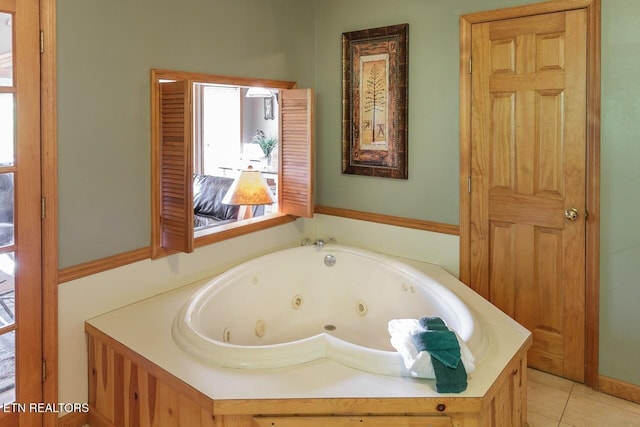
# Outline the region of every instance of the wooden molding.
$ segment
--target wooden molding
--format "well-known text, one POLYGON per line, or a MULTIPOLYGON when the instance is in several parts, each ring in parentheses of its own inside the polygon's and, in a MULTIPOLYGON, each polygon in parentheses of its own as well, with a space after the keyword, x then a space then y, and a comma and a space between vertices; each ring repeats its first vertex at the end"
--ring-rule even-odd
MULTIPOLYGON (((434 222, 352 210, 322 206, 315 206, 315 213, 330 215, 421 230, 453 235, 460 235, 458 226, 434 222)), ((151 257, 152 247, 141 248, 62 269, 56 272, 57 285, 63 283, 147 259, 151 257)), ((195 242, 196 248, 264 229, 294 221, 296 217, 289 215, 279 214, 263 218, 256 218, 252 222, 238 226, 231 224, 219 227, 215 233, 205 234, 196 237, 195 242)), ((171 255, 167 252, 158 255, 162 256, 171 255)))
POLYGON ((151 247, 145 247, 138 249, 118 254, 108 257, 66 268, 58 271, 58 282, 59 284, 115 268, 150 258, 151 254, 151 247))
MULTIPOLYGON (((65 268, 57 271, 57 284, 63 283, 140 261, 151 258, 151 246, 142 248, 118 254, 108 257, 65 268)), ((204 246, 224 240, 294 221, 297 218, 290 215, 280 214, 272 215, 267 218, 256 218, 242 224, 242 226, 235 226, 231 224, 219 227, 215 233, 205 234, 196 238, 195 243, 196 248, 204 246)), ((165 256, 173 254, 165 251, 157 256, 165 256)))
POLYGON ((600 392, 628 400, 640 404, 640 385, 633 384, 622 381, 601 375, 598 378, 598 388, 600 392))
POLYGON ((222 84, 240 86, 254 86, 285 89, 296 88, 296 82, 260 78, 242 77, 223 75, 184 71, 163 69, 152 69, 152 75, 157 79, 190 80, 196 82, 222 84))
MULTIPOLYGON (((46 363, 46 380, 43 385, 43 402, 58 402, 58 235, 58 205, 57 190, 58 186, 57 110, 56 0, 40 0, 40 22, 44 45, 41 57, 41 159, 42 180, 41 189, 46 206, 45 217, 42 221, 42 262, 42 287, 43 359, 46 363)), ((43 426, 54 427, 59 425, 57 413, 48 413, 43 415, 43 426)), ((62 423, 62 427, 69 427, 62 423)))
POLYGON ((65 415, 63 417, 57 418, 57 427, 81 427, 87 424, 89 420, 89 416, 87 413, 77 412, 73 412, 65 415))
POLYGON ((197 248, 228 239, 240 236, 253 232, 262 230, 295 221, 297 217, 279 213, 266 216, 251 218, 242 222, 242 224, 232 223, 222 225, 214 228, 215 232, 207 233, 205 232, 201 235, 197 235, 195 241, 195 247, 197 248))
POLYGON ((470 283, 471 266, 470 262, 471 256, 470 250, 471 242, 471 195, 469 191, 471 176, 471 78, 470 70, 471 64, 471 31, 472 23, 463 15, 459 21, 460 35, 460 49, 459 68, 460 82, 459 121, 460 155, 459 178, 459 191, 460 197, 459 206, 460 210, 459 217, 460 224, 459 229, 459 260, 459 279, 466 284, 470 283))
POLYGON ((599 326, 600 250, 600 147, 601 89, 601 0, 592 0, 587 6, 588 13, 587 30, 588 34, 587 85, 587 176, 586 207, 588 214, 586 225, 586 330, 585 383, 597 390, 599 386, 598 376, 599 372, 599 326))
POLYGON ((441 223, 395 216, 386 215, 347 209, 324 206, 315 206, 315 213, 341 217, 365 221, 397 226, 426 231, 435 232, 452 235, 459 235, 459 227, 455 225, 441 223))
POLYGON ((585 305, 586 325, 585 368, 585 385, 598 389, 600 383, 598 379, 599 331, 599 297, 600 257, 599 253, 600 237, 600 201, 599 197, 600 179, 600 75, 601 42, 600 38, 601 0, 557 0, 471 14, 460 16, 460 260, 459 275, 461 282, 470 283, 470 247, 471 229, 470 218, 471 196, 467 189, 467 180, 471 172, 471 75, 469 71, 471 52, 471 28, 473 24, 517 17, 579 9, 587 9, 587 171, 586 205, 589 216, 586 222, 586 301, 585 305))
POLYGON ((99 413, 97 409, 91 406, 88 418, 88 422, 91 427, 119 427, 112 423, 99 413))

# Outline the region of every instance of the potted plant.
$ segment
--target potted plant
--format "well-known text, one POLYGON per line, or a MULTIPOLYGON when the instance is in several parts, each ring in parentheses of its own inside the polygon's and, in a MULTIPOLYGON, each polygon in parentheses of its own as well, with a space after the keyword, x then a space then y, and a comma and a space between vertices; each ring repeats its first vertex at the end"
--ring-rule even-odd
POLYGON ((271 163, 271 155, 273 151, 278 145, 278 136, 274 135, 267 136, 262 130, 258 130, 253 138, 253 142, 257 143, 260 147, 269 166, 271 163))

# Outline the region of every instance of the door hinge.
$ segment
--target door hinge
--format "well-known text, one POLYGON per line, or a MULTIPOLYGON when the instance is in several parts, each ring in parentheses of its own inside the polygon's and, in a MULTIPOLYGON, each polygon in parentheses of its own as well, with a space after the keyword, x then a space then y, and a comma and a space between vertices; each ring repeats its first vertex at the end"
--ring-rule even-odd
POLYGON ((41 219, 44 220, 46 216, 46 199, 43 197, 41 197, 41 219))
POLYGON ((43 359, 42 362, 42 383, 45 383, 46 381, 46 360, 43 359))
POLYGON ((40 31, 40 52, 41 54, 44 53, 44 31, 40 31))
POLYGON ((468 180, 468 193, 471 193, 471 178, 469 175, 468 180))
POLYGON ((472 74, 472 59, 473 58, 469 57, 468 64, 468 73, 471 74, 472 74))

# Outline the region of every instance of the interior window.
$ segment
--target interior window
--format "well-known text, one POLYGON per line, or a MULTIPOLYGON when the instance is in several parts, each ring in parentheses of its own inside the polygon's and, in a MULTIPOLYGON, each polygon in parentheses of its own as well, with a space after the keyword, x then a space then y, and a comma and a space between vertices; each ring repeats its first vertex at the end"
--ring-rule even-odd
MULTIPOLYGON (((196 232, 207 228, 216 227, 246 218, 252 218, 278 212, 278 146, 279 118, 276 112, 278 90, 270 88, 257 88, 215 84, 193 83, 194 95, 194 226, 196 232), (258 190, 270 192, 272 197, 265 195, 262 200, 244 200, 256 204, 248 205, 225 204, 223 199, 228 193, 233 182, 249 169, 256 175, 258 190)), ((242 186, 233 189, 242 192, 242 186)), ((234 203, 243 201, 237 197, 234 203)))
POLYGON ((291 220, 292 216, 311 216, 313 212, 313 158, 313 103, 311 90, 294 88, 295 83, 269 80, 257 80, 158 70, 152 70, 152 154, 153 160, 152 217, 154 257, 173 251, 191 252, 194 247, 291 220))

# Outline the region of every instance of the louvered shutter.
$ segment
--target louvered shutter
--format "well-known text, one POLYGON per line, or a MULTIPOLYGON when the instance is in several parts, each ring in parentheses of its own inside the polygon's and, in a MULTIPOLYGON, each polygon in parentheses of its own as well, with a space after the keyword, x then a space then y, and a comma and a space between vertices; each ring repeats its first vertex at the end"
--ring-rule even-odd
POLYGON ((192 149, 191 86, 190 81, 160 83, 160 170, 161 222, 162 248, 189 253, 193 251, 193 197, 192 182, 193 178, 192 149))
POLYGON ((292 215, 309 218, 313 216, 314 207, 313 192, 314 161, 313 157, 314 147, 314 128, 313 118, 314 112, 313 93, 311 89, 292 89, 280 91, 280 105, 281 131, 279 179, 280 186, 279 201, 281 211, 292 215))

